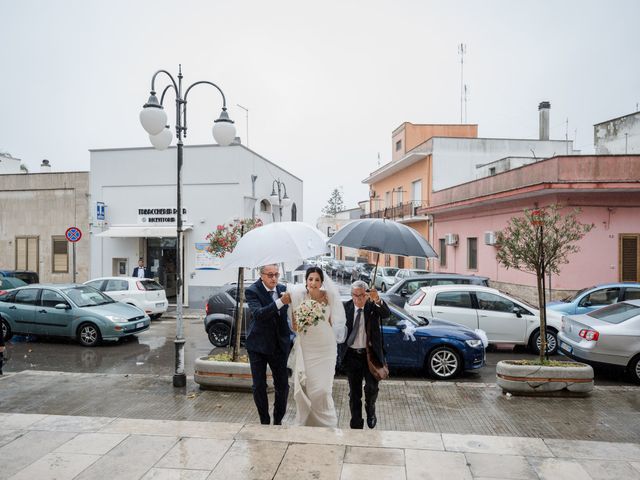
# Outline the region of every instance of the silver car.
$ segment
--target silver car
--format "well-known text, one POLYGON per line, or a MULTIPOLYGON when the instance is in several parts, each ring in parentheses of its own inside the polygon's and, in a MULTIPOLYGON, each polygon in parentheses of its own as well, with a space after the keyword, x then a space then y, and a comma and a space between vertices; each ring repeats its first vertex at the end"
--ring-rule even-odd
POLYGON ((563 317, 561 330, 558 335, 559 345, 559 351, 565 355, 584 362, 597 365, 611 365, 625 368, 634 380, 640 383, 640 300, 630 300, 610 305, 586 314, 563 317))

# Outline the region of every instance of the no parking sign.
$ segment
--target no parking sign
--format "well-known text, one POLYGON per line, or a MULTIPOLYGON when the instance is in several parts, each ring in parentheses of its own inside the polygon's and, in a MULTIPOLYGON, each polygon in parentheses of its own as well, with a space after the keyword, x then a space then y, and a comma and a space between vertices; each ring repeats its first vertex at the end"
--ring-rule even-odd
POLYGON ((65 235, 68 241, 74 243, 79 241, 82 237, 82 233, 80 229, 74 226, 75 227, 70 227, 66 230, 65 235))

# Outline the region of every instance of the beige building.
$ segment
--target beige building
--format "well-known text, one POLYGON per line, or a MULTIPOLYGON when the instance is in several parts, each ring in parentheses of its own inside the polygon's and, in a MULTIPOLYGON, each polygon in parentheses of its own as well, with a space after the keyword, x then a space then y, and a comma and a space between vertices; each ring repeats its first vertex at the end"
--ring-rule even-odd
POLYGON ((76 226, 82 231, 83 237, 76 244, 76 282, 83 282, 89 279, 90 245, 89 238, 89 172, 66 172, 54 173, 48 172, 48 161, 41 173, 0 175, 0 269, 37 271, 42 283, 61 283, 73 281, 73 248, 64 236, 68 227, 76 226))

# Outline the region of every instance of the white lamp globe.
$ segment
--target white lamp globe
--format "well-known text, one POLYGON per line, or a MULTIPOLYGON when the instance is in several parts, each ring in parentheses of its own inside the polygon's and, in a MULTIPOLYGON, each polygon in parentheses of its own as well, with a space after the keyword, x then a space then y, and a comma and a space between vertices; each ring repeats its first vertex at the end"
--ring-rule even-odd
POLYGON ((213 137, 217 143, 222 146, 227 146, 231 144, 235 138, 236 132, 234 122, 230 120, 225 108, 223 107, 220 117, 215 121, 212 130, 213 137))
POLYGON ((289 197, 285 194, 285 195, 282 199, 282 204, 285 206, 289 206, 292 202, 291 198, 289 197))
POLYGON ((146 132, 150 135, 157 135, 161 133, 167 123, 167 117, 166 113, 162 107, 146 106, 140 111, 140 121, 146 132))
POLYGON ((160 150, 166 150, 171 143, 173 135, 172 135, 171 131, 167 125, 159 134, 155 135, 149 135, 150 142, 151 142, 155 149, 160 150))

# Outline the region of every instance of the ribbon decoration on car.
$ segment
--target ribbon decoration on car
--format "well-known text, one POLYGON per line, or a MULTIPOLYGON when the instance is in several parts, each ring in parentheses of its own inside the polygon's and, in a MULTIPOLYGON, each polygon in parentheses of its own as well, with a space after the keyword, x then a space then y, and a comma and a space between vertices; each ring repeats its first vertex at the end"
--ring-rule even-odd
POLYGON ((416 340, 414 334, 416 330, 416 328, 414 324, 406 320, 403 320, 397 323, 398 326, 406 326, 403 330, 404 336, 403 340, 408 341, 410 340, 415 342, 416 340))

